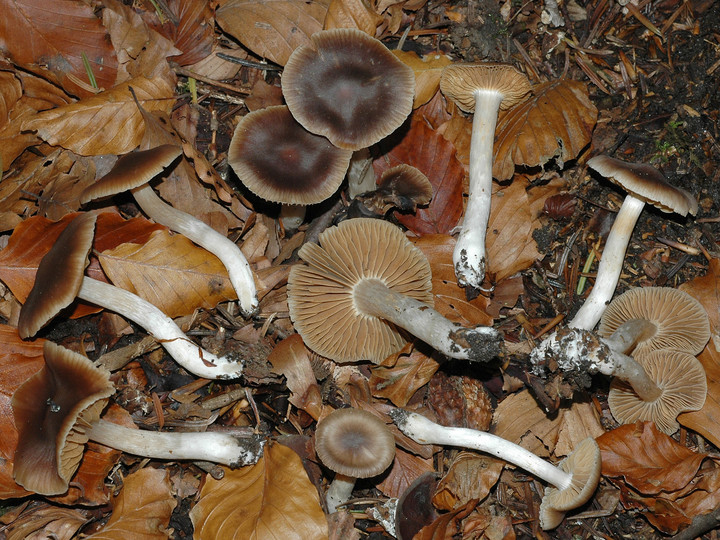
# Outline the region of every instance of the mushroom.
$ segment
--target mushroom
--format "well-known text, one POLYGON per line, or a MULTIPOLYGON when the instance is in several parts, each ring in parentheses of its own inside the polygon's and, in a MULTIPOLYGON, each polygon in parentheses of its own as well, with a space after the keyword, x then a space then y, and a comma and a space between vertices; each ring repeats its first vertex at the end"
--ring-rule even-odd
POLYGON ((699 206, 692 195, 683 189, 670 185, 658 170, 647 164, 628 163, 603 155, 592 157, 588 162, 588 166, 610 180, 624 188, 628 193, 623 202, 608 236, 598 269, 595 283, 589 295, 570 323, 569 327, 592 330, 600 319, 615 290, 621 271, 626 249, 636 222, 645 204, 649 203, 664 212, 674 212, 686 217, 688 213, 695 215, 699 206))
POLYGON ((440 88, 443 94, 465 112, 474 113, 471 137, 469 165, 469 193, 463 221, 453 255, 456 276, 460 286, 480 289, 486 273, 487 259, 485 240, 490 213, 492 184, 492 160, 495 129, 499 110, 506 110, 518 103, 531 91, 529 80, 511 65, 491 63, 478 64, 452 64, 444 67, 440 81, 440 88))
POLYGON ((39 265, 33 286, 20 312, 18 323, 18 331, 21 338, 25 339, 34 335, 64 308, 71 304, 76 297, 120 314, 143 327, 158 340, 173 358, 188 371, 200 377, 212 379, 238 378, 242 372, 243 364, 226 357, 219 357, 195 345, 172 320, 151 303, 128 291, 83 275, 88 262, 88 255, 92 245, 97 215, 92 212, 80 214, 65 228, 39 265))
POLYGON ((228 152, 228 162, 244 185, 257 196, 270 201, 282 204, 281 216, 286 227, 295 229, 302 223, 306 205, 322 202, 336 192, 343 180, 352 152, 335 146, 324 137, 309 132, 296 121, 286 106, 271 106, 248 114, 237 124, 228 152), (294 221, 286 218, 292 215, 298 216, 294 221))
POLYGON ((82 458, 85 443, 89 440, 129 453, 155 459, 208 461, 236 467, 255 463, 262 451, 263 442, 257 437, 240 438, 217 432, 159 433, 128 428, 98 418, 114 391, 107 371, 97 368, 85 357, 46 340, 44 347, 45 366, 16 389, 11 400, 15 424, 18 431, 18 443, 14 456, 14 480, 26 489, 44 495, 55 495, 64 493, 82 458))
POLYGON ((362 409, 336 409, 318 423, 315 434, 315 448, 318 456, 324 465, 336 473, 326 495, 328 510, 331 514, 350 498, 357 478, 369 478, 379 475, 391 465, 395 456, 395 438, 385 424, 373 414, 362 409))
POLYGON ((563 519, 565 512, 578 507, 588 501, 594 492, 599 482, 601 465, 600 450, 594 439, 588 438, 579 443, 570 455, 556 466, 551 464, 520 446, 490 433, 465 428, 440 426, 420 414, 400 409, 395 409, 390 412, 391 417, 403 433, 420 444, 431 444, 469 448, 488 453, 515 465, 540 478, 552 486, 545 491, 540 510, 540 525, 544 531, 557 527, 563 519))
POLYGON ((406 164, 400 164, 384 171, 379 180, 375 190, 357 195, 353 202, 361 212, 382 216, 394 208, 401 212, 415 212, 418 206, 427 205, 432 197, 432 185, 427 177, 418 169, 406 164))
POLYGON ((411 112, 414 97, 415 79, 412 69, 403 63, 378 40, 357 29, 338 28, 316 32, 311 37, 311 44, 296 48, 286 63, 282 76, 283 95, 291 113, 304 128, 311 132, 325 137, 338 147, 357 151, 376 143, 397 129, 411 112))
POLYGON ((239 247, 229 239, 198 219, 167 204, 156 194, 148 182, 172 164, 182 153, 181 148, 173 145, 163 145, 148 150, 138 151, 122 156, 109 173, 81 193, 80 203, 85 204, 93 200, 110 196, 130 190, 138 204, 146 215, 158 223, 184 235, 192 241, 217 256, 226 268, 231 282, 237 294, 240 308, 245 317, 257 312, 258 302, 254 278, 248 262, 239 247))
POLYGON ((500 337, 493 328, 480 326, 469 328, 451 322, 431 307, 433 302, 430 267, 423 253, 410 243, 400 229, 392 224, 378 219, 358 218, 345 221, 319 234, 320 245, 305 243, 299 251, 299 257, 308 264, 292 266, 288 280, 288 303, 291 320, 307 346, 319 354, 337 361, 355 361, 365 359, 378 363, 401 348, 407 342, 396 327, 403 328, 445 355, 454 358, 488 361, 498 353, 500 337))

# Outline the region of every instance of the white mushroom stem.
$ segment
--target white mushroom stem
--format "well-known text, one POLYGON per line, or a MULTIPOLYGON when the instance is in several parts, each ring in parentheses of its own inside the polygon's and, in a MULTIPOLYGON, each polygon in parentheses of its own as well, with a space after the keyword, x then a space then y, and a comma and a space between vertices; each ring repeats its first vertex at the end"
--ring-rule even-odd
POLYGON ((479 290, 485 276, 487 261, 486 246, 485 242, 490 213, 492 185, 492 162, 494 138, 499 108, 504 96, 501 92, 490 90, 475 90, 475 109, 472 127, 469 164, 469 193, 463 221, 453 255, 453 260, 456 276, 460 286, 471 286, 479 290))
POLYGON ((226 237, 222 235, 200 220, 165 203, 148 184, 132 190, 135 199, 145 214, 156 222, 184 235, 192 241, 218 257, 227 270, 230 280, 238 296, 239 306, 244 316, 251 316, 257 311, 258 303, 255 281, 249 264, 239 247, 226 237))
POLYGON ((156 338, 168 352, 183 368, 199 377, 210 379, 227 379, 240 377, 244 364, 223 357, 219 357, 199 347, 191 341, 173 321, 155 306, 136 295, 118 287, 84 276, 80 290, 77 297, 120 314, 141 326, 156 338))
POLYGON ((229 434, 216 432, 155 432, 129 428, 100 419, 89 426, 85 432, 89 439, 109 447, 131 454, 155 459, 204 461, 223 464, 232 467, 238 467, 256 463, 262 452, 264 442, 256 437, 239 438, 229 434))
POLYGON ((326 500, 328 508, 328 512, 332 513, 336 512, 338 507, 344 504, 350 499, 356 482, 356 478, 338 473, 337 472, 326 493, 326 500))
POLYGON ((428 305, 406 295, 394 291, 386 286, 378 279, 363 279, 354 287, 353 296, 356 307, 362 313, 389 321, 411 333, 443 354, 451 358, 488 361, 499 352, 498 345, 500 338, 496 330, 490 327, 479 326, 468 328, 452 322, 428 305))
POLYGON ((572 480, 572 474, 566 472, 516 444, 490 433, 464 428, 442 426, 433 422, 422 415, 400 409, 394 409, 390 414, 397 426, 404 434, 420 444, 432 444, 475 449, 495 456, 521 468, 560 490, 570 487, 572 480))
POLYGON ((640 199, 627 195, 622 204, 608 236, 598 269, 595 283, 588 297, 570 323, 569 327, 587 330, 591 330, 596 326, 613 295, 621 272, 626 250, 635 225, 645 203, 640 199))

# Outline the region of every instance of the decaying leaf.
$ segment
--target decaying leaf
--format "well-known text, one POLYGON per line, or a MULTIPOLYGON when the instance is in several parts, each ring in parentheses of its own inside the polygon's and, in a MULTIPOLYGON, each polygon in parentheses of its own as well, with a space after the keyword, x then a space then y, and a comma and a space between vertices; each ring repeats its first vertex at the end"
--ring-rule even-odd
POLYGON ((199 540, 237 540, 249 538, 258 540, 291 539, 305 540, 310 538, 320 540, 328 538, 328 527, 316 488, 310 483, 299 456, 287 447, 279 444, 269 444, 264 451, 264 455, 256 465, 232 470, 226 470, 223 480, 215 480, 208 477, 200 493, 200 498, 189 514, 195 528, 195 538, 199 540))
POLYGON ((680 285, 679 289, 691 295, 702 304, 708 314, 711 328, 711 346, 714 347, 715 351, 720 352, 720 259, 713 258, 708 263, 708 271, 705 276, 699 277, 680 285))
MULTIPOLYGON (((169 39, 183 53, 178 56, 173 55, 173 60, 183 66, 198 63, 210 54, 214 40, 214 18, 213 7, 207 2, 200 0, 171 0, 166 4, 177 20, 177 24, 167 21, 161 25, 151 25, 160 33, 169 39)), ((153 12, 153 19, 157 20, 153 12)))
POLYGON ((378 483, 376 487, 388 497, 400 497, 416 478, 423 474, 434 470, 432 458, 428 459, 412 454, 399 447, 396 450, 396 455, 392 465, 388 472, 383 476, 382 481, 378 483))
POLYGON ((439 89, 439 83, 442 70, 445 66, 451 63, 450 59, 447 55, 431 53, 421 58, 416 53, 412 52, 398 50, 394 50, 393 53, 408 66, 412 68, 415 75, 415 93, 413 107, 415 109, 429 102, 439 89))
POLYGON ((439 363, 416 349, 411 350, 413 344, 407 344, 402 350, 390 356, 378 365, 372 367, 369 384, 374 396, 388 399, 398 407, 404 407, 416 391, 427 383, 439 367, 439 363))
POLYGON ((499 403, 493 415, 494 428, 493 432, 497 435, 522 446, 528 450, 542 456, 547 456, 554 450, 557 440, 560 426, 558 422, 548 418, 527 389, 510 395, 499 403))
POLYGON ((32 540, 44 538, 51 538, 55 540, 72 540, 77 532, 89 519, 88 512, 64 507, 51 506, 44 502, 37 502, 27 507, 20 516, 7 525, 3 527, 3 531, 5 540, 32 540))
POLYGON ((706 400, 702 408, 698 411, 689 412, 679 415, 677 419, 680 424, 697 432, 713 443, 716 447, 720 447, 720 352, 715 351, 714 343, 710 342, 698 357, 705 370, 708 389, 706 400))
POLYGON ((374 37, 377 28, 381 23, 383 19, 377 12, 373 10, 369 3, 359 0, 330 0, 328 10, 324 23, 324 29, 341 28, 356 28, 374 37))
POLYGON ((498 481, 506 463, 490 456, 464 451, 457 454, 446 474, 439 482, 432 500, 435 507, 441 510, 451 511, 460 506, 465 506, 471 499, 483 500, 498 481))

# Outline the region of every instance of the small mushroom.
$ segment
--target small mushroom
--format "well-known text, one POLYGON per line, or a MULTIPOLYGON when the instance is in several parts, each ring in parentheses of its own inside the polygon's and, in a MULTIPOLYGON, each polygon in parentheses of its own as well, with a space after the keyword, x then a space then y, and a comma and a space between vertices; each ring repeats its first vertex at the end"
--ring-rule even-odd
POLYGON ((212 379, 238 378, 242 372, 243 364, 224 357, 219 357, 195 345, 172 320, 151 303, 128 291, 83 275, 94 236, 96 213, 80 213, 65 229, 41 261, 37 271, 34 284, 20 312, 18 323, 18 331, 21 338, 25 339, 34 335, 63 309, 72 303, 76 297, 120 314, 143 327, 158 340, 173 358, 188 371, 200 377, 212 379))
POLYGON ((543 530, 547 530, 557 527, 563 519, 565 513, 585 503, 590 499, 599 483, 601 464, 599 447, 593 438, 588 438, 582 441, 567 458, 556 466, 551 464, 520 446, 490 433, 465 428, 440 426, 420 414, 400 409, 395 409, 390 412, 391 417, 403 433, 420 444, 432 444, 475 449, 495 456, 519 467, 543 480, 552 486, 547 489, 540 508, 540 523, 543 530))
POLYGON ((356 196, 353 202, 364 207, 363 211, 372 215, 383 216, 394 208, 401 212, 415 212, 418 206, 428 205, 432 197, 432 185, 427 177, 418 169, 406 164, 400 164, 383 172, 377 184, 376 189, 356 196))
POLYGON ((324 231, 319 237, 320 245, 305 243, 298 253, 306 264, 293 266, 288 279, 288 306, 294 326, 307 345, 317 353, 337 361, 356 361, 366 359, 376 363, 402 348, 406 341, 397 328, 401 327, 445 355, 454 358, 488 361, 498 354, 500 337, 493 328, 480 326, 469 328, 451 322, 431 307, 433 302, 430 267, 423 253, 410 243, 398 227, 378 219, 358 218, 345 221, 324 231))
POLYGON ((589 295, 570 323, 570 327, 590 330, 594 328, 614 293, 622 268, 625 252, 637 220, 645 204, 649 203, 664 212, 675 212, 682 216, 689 214, 696 215, 698 204, 692 195, 683 189, 670 185, 658 170, 647 164, 628 163, 603 155, 592 157, 588 162, 588 166, 604 177, 623 187, 628 193, 625 198, 609 233, 598 269, 595 283, 589 295))
POLYGON ((283 220, 283 224, 290 229, 301 225, 306 205, 322 202, 336 192, 343 180, 352 152, 336 147, 324 137, 311 133, 295 120, 286 106, 271 106, 248 114, 242 118, 235 130, 228 152, 228 162, 244 185, 256 195, 266 200, 283 204, 283 215, 288 215, 291 211, 299 216, 299 222, 283 220))
POLYGON ((221 433, 181 432, 163 433, 132 429, 100 419, 101 414, 114 390, 107 371, 97 368, 84 356, 47 341, 44 345, 45 366, 16 389, 11 400, 15 424, 18 431, 18 443, 13 460, 15 481, 26 489, 44 495, 56 495, 64 493, 82 458, 85 444, 89 440, 132 454, 156 459, 209 461, 235 467, 255 463, 262 450, 262 441, 256 437, 241 438, 221 433))
POLYGON ((445 67, 441 75, 440 88, 443 94, 466 112, 474 113, 471 137, 469 165, 469 193, 463 221, 452 257, 459 286, 480 289, 486 272, 487 260, 485 241, 490 213, 492 185, 492 161, 495 130, 499 110, 506 110, 521 101, 531 90, 529 82, 525 76, 510 65, 490 63, 477 64, 452 64, 445 67))
POLYGON ((357 478, 369 478, 379 475, 391 465, 395 456, 395 438, 384 423, 374 415, 363 409, 336 409, 318 423, 315 435, 315 446, 318 456, 324 465, 336 473, 326 495, 329 513, 335 512, 338 506, 344 504, 350 498, 357 478))
POLYGON ((80 197, 81 204, 85 204, 93 200, 107 197, 129 190, 145 214, 156 222, 184 235, 192 241, 218 257, 226 268, 231 282, 237 294, 240 308, 244 315, 249 316, 257 312, 258 302, 254 278, 248 262, 239 247, 230 240, 200 220, 165 203, 154 191, 148 183, 176 160, 182 153, 181 148, 173 145, 163 145, 148 150, 135 152, 122 156, 110 172, 94 184, 83 191, 80 197))
POLYGON ((338 147, 357 151, 376 143, 397 129, 412 111, 415 83, 413 71, 388 50, 380 41, 357 29, 339 28, 317 32, 311 36, 311 44, 299 47, 291 54, 282 74, 282 88, 284 97, 293 116, 309 131, 325 137, 338 147))

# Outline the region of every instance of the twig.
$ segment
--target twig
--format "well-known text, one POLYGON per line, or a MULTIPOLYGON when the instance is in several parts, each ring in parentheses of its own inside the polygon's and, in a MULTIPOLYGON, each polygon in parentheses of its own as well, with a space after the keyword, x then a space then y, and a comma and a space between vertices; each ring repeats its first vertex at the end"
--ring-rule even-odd
POLYGON ((251 90, 246 88, 236 86, 205 77, 187 69, 174 65, 173 70, 177 73, 187 77, 191 77, 197 80, 213 86, 237 93, 248 95, 251 93, 251 90))

